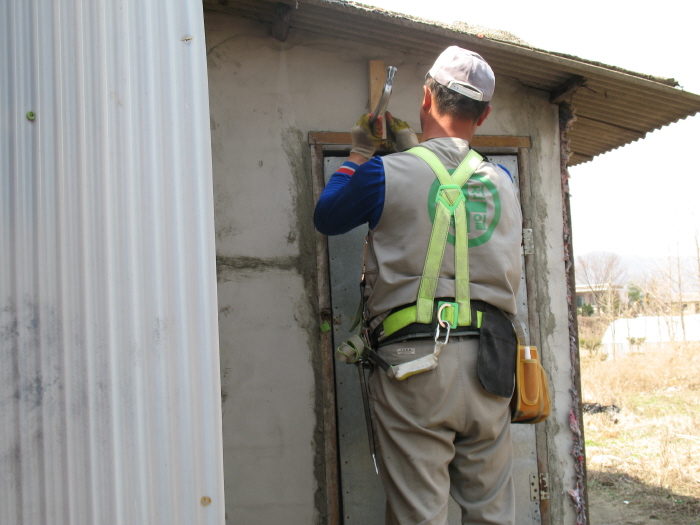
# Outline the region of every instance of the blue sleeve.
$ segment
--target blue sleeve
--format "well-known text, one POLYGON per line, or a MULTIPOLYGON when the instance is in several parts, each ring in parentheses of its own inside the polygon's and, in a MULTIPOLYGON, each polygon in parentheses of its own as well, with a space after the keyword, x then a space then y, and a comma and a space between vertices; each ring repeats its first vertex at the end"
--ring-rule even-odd
POLYGON ((385 192, 385 179, 383 163, 381 157, 376 156, 360 166, 347 161, 337 172, 333 174, 318 200, 314 213, 314 224, 317 230, 326 235, 336 235, 345 233, 364 224, 369 224, 370 230, 376 226, 381 216, 384 204, 385 192))
POLYGON ((508 176, 510 178, 511 182, 515 182, 514 181, 513 177, 508 169, 504 166, 500 164, 497 164, 497 166, 501 168, 508 176))

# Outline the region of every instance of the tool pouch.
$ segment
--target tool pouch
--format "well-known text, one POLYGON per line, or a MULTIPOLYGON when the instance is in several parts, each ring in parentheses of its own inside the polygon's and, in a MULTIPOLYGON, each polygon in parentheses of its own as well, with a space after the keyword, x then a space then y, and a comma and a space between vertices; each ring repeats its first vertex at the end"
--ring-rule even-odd
POLYGON ((488 392, 503 397, 508 398, 512 396, 514 389, 515 363, 513 356, 517 348, 517 340, 512 323, 505 315, 493 307, 485 308, 479 338, 479 346, 477 362, 477 374, 483 387, 488 392))
POLYGON ((540 362, 538 353, 535 347, 518 346, 516 365, 516 380, 515 389, 511 402, 511 423, 526 423, 533 424, 543 421, 550 415, 551 405, 546 376, 540 362))

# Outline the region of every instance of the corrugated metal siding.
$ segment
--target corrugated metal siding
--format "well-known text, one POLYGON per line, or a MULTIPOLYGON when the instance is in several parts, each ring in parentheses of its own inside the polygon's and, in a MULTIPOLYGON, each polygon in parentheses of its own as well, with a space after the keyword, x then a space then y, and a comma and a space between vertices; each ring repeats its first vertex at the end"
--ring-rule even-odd
POLYGON ((207 76, 201 0, 181 0, 164 5, 156 1, 0 0, 0 386, 0 522, 4 524, 168 524, 223 523, 224 512, 215 263, 207 76))
MULTIPOLYGON (((700 96, 677 89, 671 79, 660 79, 568 56, 485 38, 381 10, 346 2, 321 0, 284 0, 291 8, 291 27, 353 40, 423 56, 430 61, 449 45, 462 45, 482 54, 497 74, 515 78, 524 84, 551 94, 576 75, 584 77, 588 82, 567 100, 575 107, 579 119, 569 133, 570 147, 573 152, 569 165, 575 165, 644 137, 647 133, 677 121, 700 111, 700 96)), ((279 0, 203 0, 203 7, 272 23, 279 0)))

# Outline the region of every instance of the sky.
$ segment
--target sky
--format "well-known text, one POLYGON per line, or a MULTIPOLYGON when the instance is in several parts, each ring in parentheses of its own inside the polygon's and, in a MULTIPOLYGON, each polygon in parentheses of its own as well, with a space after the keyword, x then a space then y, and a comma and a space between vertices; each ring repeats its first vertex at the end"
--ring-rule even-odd
MULTIPOLYGON (((570 168, 570 181, 574 250, 576 256, 599 251, 613 252, 625 257, 696 256, 695 238, 700 234, 700 159, 693 158, 700 135, 700 114, 651 133, 644 139, 597 157, 591 162, 570 168)), ((646 74, 675 78, 686 91, 700 94, 700 44, 697 37, 697 22, 700 17, 700 2, 669 0, 662 3, 634 3, 615 0, 590 0, 586 2, 502 1, 481 4, 451 0, 412 1, 408 0, 363 0, 362 3, 445 23, 458 21, 509 31, 536 48, 565 53, 646 74)))

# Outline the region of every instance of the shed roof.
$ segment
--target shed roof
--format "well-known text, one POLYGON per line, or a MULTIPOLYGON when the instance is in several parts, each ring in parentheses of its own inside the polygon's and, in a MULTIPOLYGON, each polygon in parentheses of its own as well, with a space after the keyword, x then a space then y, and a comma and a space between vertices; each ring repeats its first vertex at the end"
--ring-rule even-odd
POLYGON ((700 109, 700 96, 680 89, 676 80, 650 76, 564 54, 546 51, 525 45, 518 39, 502 32, 476 33, 474 27, 461 24, 450 26, 352 2, 332 0, 202 0, 205 8, 271 23, 273 34, 285 36, 290 27, 367 43, 422 55, 436 56, 449 45, 458 45, 477 51, 489 62, 496 74, 511 77, 532 88, 547 91, 553 104, 566 100, 575 106, 577 120, 569 134, 569 147, 573 152, 568 165, 575 165, 591 160, 596 156, 643 138, 647 133, 697 113, 700 109))

